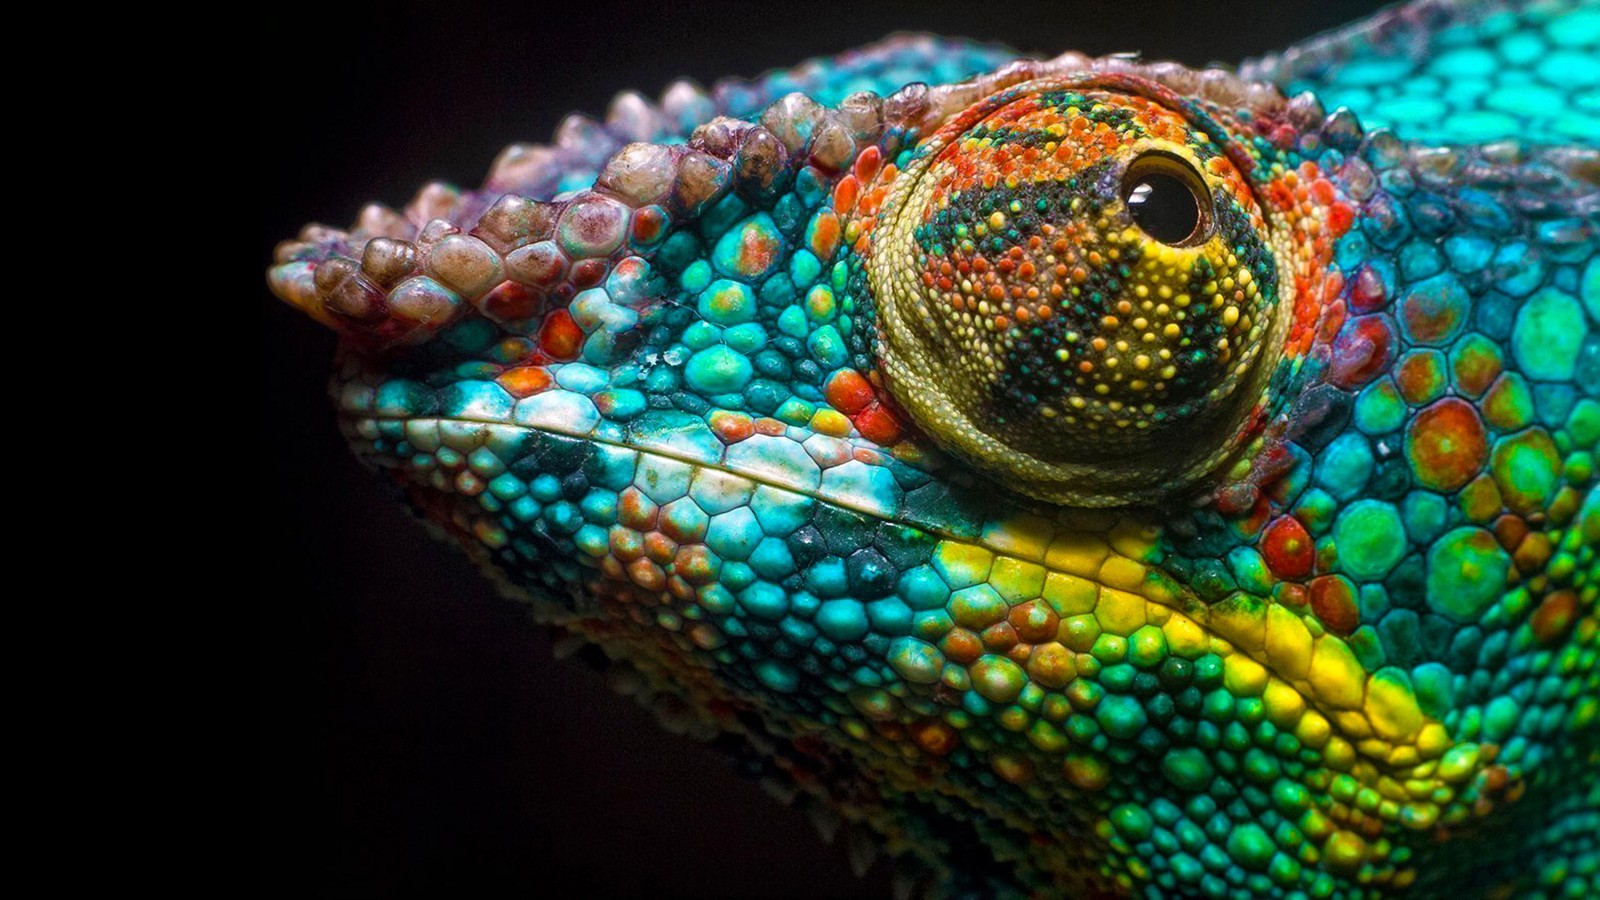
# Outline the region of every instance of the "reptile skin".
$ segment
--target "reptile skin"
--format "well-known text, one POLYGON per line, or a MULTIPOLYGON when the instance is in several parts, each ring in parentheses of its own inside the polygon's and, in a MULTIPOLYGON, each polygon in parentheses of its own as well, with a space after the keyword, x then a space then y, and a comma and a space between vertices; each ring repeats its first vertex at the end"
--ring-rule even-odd
POLYGON ((402 212, 371 205, 348 231, 313 225, 277 249, 271 289, 342 338, 331 391, 353 450, 539 618, 599 648, 622 684, 671 728, 721 742, 748 759, 778 792, 867 828, 936 895, 1161 897, 1594 896, 1600 893, 1600 517, 1600 4, 1496 5, 1420 0, 1234 71, 1068 54, 1045 62, 962 41, 907 36, 707 92, 679 82, 656 103, 622 93, 604 122, 571 116, 551 144, 508 147, 478 191, 429 184, 402 212))

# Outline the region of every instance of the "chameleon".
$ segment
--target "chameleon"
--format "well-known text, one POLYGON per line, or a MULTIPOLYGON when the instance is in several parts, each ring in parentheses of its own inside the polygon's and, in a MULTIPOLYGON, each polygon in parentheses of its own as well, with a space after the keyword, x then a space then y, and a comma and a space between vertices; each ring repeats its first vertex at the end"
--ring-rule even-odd
POLYGON ((349 230, 312 225, 278 247, 267 280, 276 295, 340 335, 330 392, 349 444, 414 510, 543 622, 586 644, 667 727, 729 747, 781 795, 859 827, 938 896, 1585 897, 1600 893, 1600 500, 1593 489, 1600 417, 1600 7, 1591 2, 1485 4, 1416 0, 1233 70, 1070 53, 1042 61, 972 41, 906 35, 757 79, 619 95, 605 120, 569 117, 550 144, 509 146, 477 191, 430 183, 401 211, 369 205, 349 230))

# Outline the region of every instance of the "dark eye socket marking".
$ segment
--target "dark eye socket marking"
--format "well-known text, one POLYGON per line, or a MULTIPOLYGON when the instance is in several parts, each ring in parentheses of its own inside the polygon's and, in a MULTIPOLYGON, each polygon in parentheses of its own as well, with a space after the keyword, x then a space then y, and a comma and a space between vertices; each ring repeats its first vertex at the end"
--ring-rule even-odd
POLYGON ((1201 243, 1209 237, 1212 219, 1210 198, 1203 179, 1186 161, 1163 153, 1148 153, 1137 158, 1128 166, 1123 179, 1123 200, 1135 224, 1149 236, 1162 243, 1174 246, 1189 246, 1201 243))

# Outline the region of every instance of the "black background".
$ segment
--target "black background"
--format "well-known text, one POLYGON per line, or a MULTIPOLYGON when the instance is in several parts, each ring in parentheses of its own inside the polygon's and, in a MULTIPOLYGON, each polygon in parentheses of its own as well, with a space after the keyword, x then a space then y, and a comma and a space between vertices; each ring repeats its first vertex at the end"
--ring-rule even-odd
POLYGON ((778 805, 708 748, 666 733, 585 667, 553 661, 545 637, 449 547, 431 540, 346 453, 324 393, 333 336, 272 298, 260 280, 274 244, 309 219, 344 225, 370 199, 399 207, 429 178, 476 186, 496 151, 511 141, 545 140, 568 111, 602 114, 612 94, 632 87, 651 97, 680 75, 706 84, 844 50, 897 30, 923 30, 1001 41, 1031 53, 1135 51, 1196 65, 1263 53, 1369 12, 1374 2, 1091 2, 1026 4, 612 3, 584 0, 553 6, 535 1, 496 9, 471 3, 395 3, 363 14, 301 3, 266 6, 261 31, 262 210, 256 271, 238 274, 260 294, 263 471, 260 503, 261 877, 271 895, 509 894, 576 884, 592 895, 881 896, 889 890, 886 864, 854 878, 842 843, 824 844, 801 814, 778 805))

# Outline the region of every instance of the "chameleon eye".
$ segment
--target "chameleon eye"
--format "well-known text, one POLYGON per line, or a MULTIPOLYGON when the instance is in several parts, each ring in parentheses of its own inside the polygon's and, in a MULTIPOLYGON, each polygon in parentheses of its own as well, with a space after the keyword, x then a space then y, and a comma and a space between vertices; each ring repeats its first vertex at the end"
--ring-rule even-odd
POLYGON ((1149 236, 1167 245, 1182 246, 1204 242, 1211 223, 1210 199, 1201 176, 1180 159, 1159 153, 1150 153, 1135 159, 1129 166, 1123 180, 1124 202, 1134 223, 1149 236))
POLYGON ((1157 502, 1177 495, 1220 465, 1240 444, 1250 412, 1261 398, 1288 323, 1278 296, 1279 273, 1268 230, 1249 185, 1209 136, 1174 110, 1141 95, 1038 85, 990 97, 945 123, 891 177, 874 220, 860 224, 871 242, 863 264, 875 319, 878 368, 894 400, 941 446, 1012 489, 1053 502, 1083 506, 1157 502))

